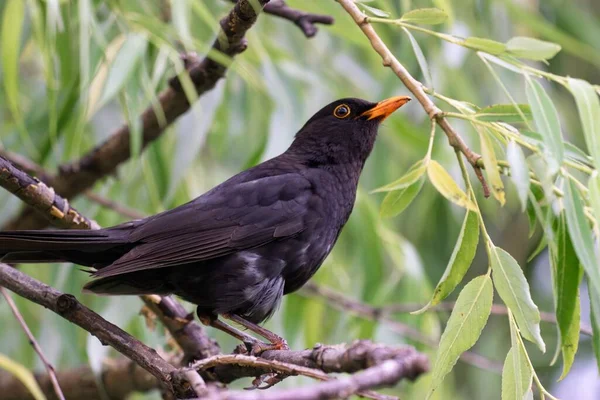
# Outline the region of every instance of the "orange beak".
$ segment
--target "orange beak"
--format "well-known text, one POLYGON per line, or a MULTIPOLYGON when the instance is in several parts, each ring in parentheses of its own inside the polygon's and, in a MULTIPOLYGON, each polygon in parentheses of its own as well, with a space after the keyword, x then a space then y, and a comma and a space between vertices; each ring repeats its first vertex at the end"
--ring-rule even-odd
POLYGON ((378 103, 372 108, 366 111, 359 116, 362 117, 367 117, 367 120, 371 120, 379 117, 382 121, 390 115, 396 110, 411 100, 411 98, 407 96, 397 96, 389 98, 378 103))

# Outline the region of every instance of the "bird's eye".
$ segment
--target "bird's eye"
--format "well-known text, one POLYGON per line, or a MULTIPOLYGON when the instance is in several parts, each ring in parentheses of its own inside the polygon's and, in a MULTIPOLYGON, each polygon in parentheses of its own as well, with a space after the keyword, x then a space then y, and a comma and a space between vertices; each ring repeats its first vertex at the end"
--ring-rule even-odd
POLYGON ((335 108, 333 113, 336 118, 342 119, 348 117, 350 114, 350 108, 346 104, 343 104, 339 105, 335 108))

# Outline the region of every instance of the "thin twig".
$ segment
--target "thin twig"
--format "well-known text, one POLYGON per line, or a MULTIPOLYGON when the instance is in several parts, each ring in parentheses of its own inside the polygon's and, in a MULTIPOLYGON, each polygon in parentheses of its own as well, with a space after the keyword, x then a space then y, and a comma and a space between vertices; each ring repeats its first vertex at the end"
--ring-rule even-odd
POLYGON ((271 0, 271 2, 264 7, 264 12, 290 21, 294 23, 299 27, 306 37, 310 38, 316 34, 318 30, 315 24, 321 24, 330 25, 334 23, 334 18, 328 15, 314 14, 305 12, 291 8, 282 0, 271 0))
POLYGON ((336 0, 352 18, 369 40, 373 48, 382 58, 384 67, 390 67, 407 88, 416 98, 422 106, 430 119, 435 120, 445 133, 451 146, 463 153, 474 169, 477 176, 483 187, 484 195, 486 198, 490 196, 489 188, 480 168, 476 162, 482 157, 470 149, 459 134, 453 128, 444 116, 443 111, 437 107, 429 97, 425 91, 424 85, 415 79, 393 54, 378 35, 369 21, 369 17, 362 12, 353 0, 336 0))
MULTIPOLYGON (((438 340, 428 337, 418 330, 391 318, 380 309, 376 307, 365 304, 334 291, 328 288, 309 282, 300 290, 299 294, 309 297, 317 296, 323 299, 331 306, 339 310, 343 310, 349 312, 366 319, 380 322, 391 330, 416 342, 420 343, 433 347, 438 347, 438 340)), ((502 372, 502 365, 499 363, 471 351, 466 351, 460 355, 460 360, 466 363, 482 369, 497 373, 502 372)))
POLYGON ((0 286, 0 291, 23 330, 28 338, 29 341, 34 350, 38 355, 48 373, 48 375, 52 384, 54 392, 59 400, 66 400, 57 379, 55 368, 48 360, 45 356, 42 350, 22 316, 12 298, 6 289, 0 286))

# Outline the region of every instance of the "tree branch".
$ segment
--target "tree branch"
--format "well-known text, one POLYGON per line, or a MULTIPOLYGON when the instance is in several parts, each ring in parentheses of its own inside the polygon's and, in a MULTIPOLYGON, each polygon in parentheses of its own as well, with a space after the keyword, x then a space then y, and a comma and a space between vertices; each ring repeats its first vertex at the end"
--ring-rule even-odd
MULTIPOLYGON (((119 165, 129 159, 131 153, 130 130, 127 124, 118 129, 105 141, 90 151, 80 159, 60 168, 58 176, 46 182, 65 198, 71 199, 91 188, 97 181, 114 172, 119 165)), ((153 105, 148 107, 139 118, 142 122, 142 149, 159 137, 163 130, 191 107, 187 97, 178 84, 178 79, 171 79, 171 86, 159 94, 157 102, 162 112, 158 116, 153 105)), ((246 32, 255 23, 258 11, 254 9, 253 4, 265 5, 270 0, 240 0, 220 22, 222 30, 213 44, 212 49, 232 57, 244 51, 246 47, 244 36, 246 32)), ((227 67, 207 56, 202 62, 190 66, 188 73, 199 96, 213 88, 226 72, 227 67)), ((34 213, 29 209, 25 209, 20 215, 7 224, 6 229, 40 229, 47 225, 45 218, 34 213)))
POLYGON ((0 285, 27 299, 43 306, 84 329, 99 339, 102 344, 109 345, 118 351, 137 363, 149 372, 176 394, 189 397, 190 391, 182 383, 177 369, 158 355, 156 351, 136 339, 115 325, 107 321, 93 311, 84 306, 72 295, 63 293, 5 264, 0 263, 0 285))
POLYGON ((485 198, 489 197, 490 194, 488 185, 481 171, 481 167, 476 162, 482 157, 470 149, 466 144, 462 138, 454 129, 446 119, 443 112, 438 108, 428 96, 426 92, 423 84, 415 79, 393 54, 379 36, 369 22, 369 18, 358 7, 353 0, 336 0, 352 18, 369 40, 374 50, 382 57, 384 67, 390 67, 406 87, 416 98, 422 106, 430 119, 435 120, 446 135, 450 145, 463 154, 474 169, 477 176, 482 185, 485 198))
MULTIPOLYGON (((106 359, 103 363, 102 371, 98 376, 88 365, 57 372, 57 379, 63 389, 65 396, 68 400, 124 400, 134 392, 144 392, 161 388, 160 381, 133 361, 126 358, 106 359)), ((34 400, 32 395, 20 381, 9 374, 0 372, 0 392, 3 400, 34 400)), ((54 399, 52 385, 48 375, 36 374, 35 378, 43 392, 49 399, 54 399)))
MULTIPOLYGON (((290 21, 297 25, 307 38, 315 36, 318 30, 315 24, 333 25, 335 19, 329 15, 313 14, 294 9, 287 5, 284 0, 271 0, 271 2, 264 7, 264 12, 290 21)), ((231 0, 235 2, 238 0, 231 0)))

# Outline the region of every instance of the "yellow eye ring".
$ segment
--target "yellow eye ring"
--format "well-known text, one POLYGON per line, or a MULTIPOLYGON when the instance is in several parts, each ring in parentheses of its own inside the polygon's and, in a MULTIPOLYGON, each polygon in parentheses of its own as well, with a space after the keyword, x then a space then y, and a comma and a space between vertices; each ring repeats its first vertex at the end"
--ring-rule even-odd
POLYGON ((348 117, 350 115, 351 111, 349 106, 345 104, 339 104, 334 110, 333 114, 336 118, 341 119, 348 117))

